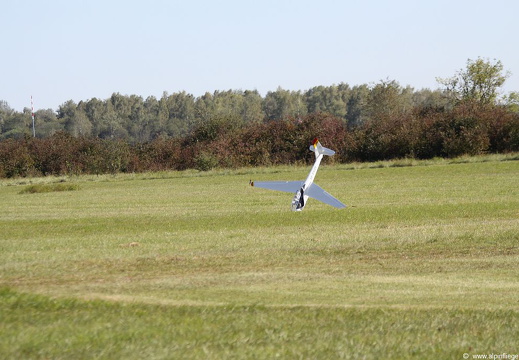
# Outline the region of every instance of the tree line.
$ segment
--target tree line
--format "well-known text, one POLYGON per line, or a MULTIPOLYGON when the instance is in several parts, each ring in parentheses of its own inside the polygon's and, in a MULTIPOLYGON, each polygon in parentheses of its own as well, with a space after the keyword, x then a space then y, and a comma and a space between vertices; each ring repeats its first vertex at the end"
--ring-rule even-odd
MULTIPOLYGON (((292 91, 279 88, 262 96, 257 90, 239 90, 217 91, 197 97, 185 92, 169 94, 164 92, 160 100, 151 95, 144 100, 142 96, 114 93, 110 98, 102 100, 94 98, 76 103, 70 100, 59 106, 57 110, 43 109, 35 112, 35 123, 36 137, 44 138, 62 130, 74 136, 84 136, 105 139, 122 139, 131 142, 148 142, 160 137, 165 138, 186 136, 196 127, 216 117, 229 117, 244 125, 282 119, 289 117, 300 118, 308 114, 324 112, 340 118, 350 129, 384 117, 407 113, 413 109, 422 108, 443 108, 448 110, 461 101, 469 100, 483 104, 495 104, 499 102, 517 110, 519 106, 519 93, 512 93, 498 100, 498 91, 509 75, 499 61, 495 62, 479 58, 467 61, 467 68, 446 79, 437 79, 444 88, 434 90, 426 89, 416 90, 409 86, 404 87, 394 80, 383 80, 376 84, 351 86, 345 83, 328 86, 317 86, 305 91, 292 91)), ((13 111, 5 101, 0 101, 0 140, 10 138, 19 139, 32 134, 31 109, 26 108, 21 112, 13 111)))
POLYGON ((70 175, 193 169, 208 170, 217 167, 234 168, 252 166, 267 166, 279 164, 302 164, 312 161, 308 147, 314 137, 318 137, 327 146, 338 151, 331 160, 336 162, 369 161, 403 158, 457 157, 466 154, 473 155, 490 152, 519 152, 519 115, 503 107, 464 102, 457 105, 452 110, 434 109, 415 109, 405 114, 394 114, 351 129, 338 117, 325 113, 312 113, 298 118, 290 117, 275 121, 268 121, 243 125, 228 117, 216 117, 198 126, 187 136, 176 138, 158 138, 152 141, 132 143, 126 140, 76 136, 62 131, 45 138, 8 139, 0 142, 0 177, 17 177, 51 175, 70 175))
POLYGON ((305 161, 308 143, 317 135, 326 143, 339 151, 335 161, 367 161, 405 157, 424 158, 493 152, 519 151, 519 97, 516 92, 500 98, 498 91, 508 76, 500 62, 479 59, 467 61, 467 66, 450 78, 437 80, 444 88, 436 90, 423 89, 418 91, 387 79, 373 85, 350 86, 344 83, 330 86, 318 86, 306 91, 290 91, 279 88, 263 97, 256 91, 218 91, 198 97, 186 93, 164 94, 160 99, 116 94, 105 100, 92 99, 76 104, 69 100, 56 110, 40 110, 36 112, 36 138, 32 138, 30 109, 15 113, 5 102, 0 102, 0 177, 58 174, 101 173, 195 168, 205 170, 215 167, 234 167, 291 163, 305 161))
MULTIPOLYGON (((263 96, 257 91, 240 90, 217 91, 197 97, 185 92, 169 94, 165 92, 160 99, 150 96, 144 99, 140 96, 115 93, 108 99, 102 100, 95 98, 77 103, 71 100, 64 103, 55 111, 48 109, 35 111, 36 137, 45 138, 59 131, 65 131, 73 136, 90 136, 105 139, 122 139, 131 142, 148 142, 160 137, 165 138, 186 136, 196 127, 216 117, 230 117, 244 125, 282 119, 289 117, 301 118, 308 114, 325 112, 340 118, 351 126, 363 123, 366 119, 376 117, 384 106, 390 111, 421 106, 446 106, 446 101, 440 90, 432 91, 426 89, 415 91, 409 87, 403 87, 395 81, 384 81, 374 86, 363 85, 351 87, 344 83, 328 86, 316 86, 304 92, 287 90, 280 88, 263 96)), ((31 110, 27 108, 21 113, 13 111, 4 101, 0 106, 0 139, 15 138, 19 139, 32 134, 31 110)))

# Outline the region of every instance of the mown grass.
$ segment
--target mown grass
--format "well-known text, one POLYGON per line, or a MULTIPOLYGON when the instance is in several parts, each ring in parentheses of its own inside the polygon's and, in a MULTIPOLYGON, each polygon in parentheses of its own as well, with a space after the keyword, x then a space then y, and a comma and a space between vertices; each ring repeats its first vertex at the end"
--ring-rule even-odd
POLYGON ((51 192, 72 191, 79 190, 79 184, 69 184, 58 183, 56 184, 39 184, 29 185, 20 191, 20 194, 27 194, 42 193, 51 192))
POLYGON ((211 359, 244 358, 322 358, 326 359, 345 358, 461 358, 464 352, 481 353, 491 349, 510 349, 510 340, 518 334, 518 313, 512 310, 420 309, 397 309, 342 307, 334 308, 320 307, 269 307, 257 305, 243 306, 226 305, 220 306, 169 306, 91 301, 85 302, 72 299, 50 299, 44 296, 21 294, 8 290, 2 290, 0 305, 3 315, 0 349, 5 358, 48 358, 59 359, 82 358, 153 358, 211 359), (510 323, 504 328, 503 323, 510 323))
MULTIPOLYGON (((278 355, 283 358, 461 358, 463 353, 518 352, 515 344, 519 334, 519 261, 519 162, 510 157, 426 162, 322 166, 315 182, 350 206, 341 212, 313 200, 302 213, 289 212, 291 195, 248 187, 248 180, 303 180, 308 171, 307 167, 148 174, 74 178, 68 181, 81 186, 81 191, 42 193, 20 197, 20 186, 12 181, 0 187, 0 285, 6 287, 1 292, 0 354, 7 358, 272 358, 278 355)), ((34 183, 53 181, 33 179, 34 183)))

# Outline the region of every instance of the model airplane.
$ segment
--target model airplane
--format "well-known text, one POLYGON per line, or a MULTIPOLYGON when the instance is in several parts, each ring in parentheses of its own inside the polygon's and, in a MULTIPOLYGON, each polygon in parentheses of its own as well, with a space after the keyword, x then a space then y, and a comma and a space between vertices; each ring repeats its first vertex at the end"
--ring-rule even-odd
POLYGON ((284 181, 262 182, 249 182, 253 186, 273 190, 295 193, 291 206, 292 211, 302 211, 306 204, 309 197, 320 201, 324 203, 340 209, 347 207, 342 203, 313 182, 322 159, 324 155, 332 156, 336 153, 333 150, 323 147, 316 137, 309 149, 315 153, 316 160, 306 180, 304 181, 284 181))

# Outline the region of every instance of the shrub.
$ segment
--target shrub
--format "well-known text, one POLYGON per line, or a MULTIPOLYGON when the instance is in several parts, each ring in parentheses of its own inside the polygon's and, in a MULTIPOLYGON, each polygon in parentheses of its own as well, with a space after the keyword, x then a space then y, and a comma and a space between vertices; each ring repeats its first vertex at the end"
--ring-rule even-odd
POLYGON ((8 178, 15 177, 23 177, 33 175, 35 175, 34 165, 34 161, 29 150, 28 144, 28 140, 18 140, 8 139, 0 142, 0 175, 8 178))
POLYGON ((496 108, 492 114, 492 122, 488 132, 490 141, 489 150, 493 152, 502 152, 519 151, 519 114, 508 111, 506 108, 496 108))
POLYGON ((102 174, 106 173, 196 169, 204 171, 219 167, 266 166, 277 164, 309 163, 314 160, 307 148, 315 136, 326 146, 335 150, 337 155, 329 160, 338 162, 387 160, 398 158, 416 158, 453 157, 466 154, 474 155, 489 151, 496 152, 519 151, 519 115, 503 107, 462 102, 451 109, 439 108, 418 109, 369 121, 349 130, 341 119, 325 113, 313 113, 297 119, 291 118, 243 125, 234 117, 218 117, 198 126, 193 133, 182 138, 168 139, 160 137, 148 143, 131 144, 125 141, 84 137, 74 137, 65 132, 59 132, 45 139, 34 138, 10 139, 0 141, 0 177, 22 177, 40 175, 57 175, 102 174))
POLYGON ((439 136, 441 137, 443 147, 441 155, 449 157, 457 157, 465 154, 472 155, 476 155, 484 152, 488 150, 489 144, 488 130, 489 120, 484 114, 485 111, 492 110, 487 108, 482 108, 480 105, 469 102, 464 102, 455 107, 452 111, 449 112, 442 122, 439 129, 439 136))
POLYGON ((79 185, 75 184, 67 184, 60 183, 56 184, 38 184, 30 185, 24 188, 19 194, 24 194, 31 193, 29 194, 38 193, 57 192, 68 191, 72 191, 79 190, 79 185))
POLYGON ((209 171, 218 166, 218 160, 215 155, 214 155, 209 152, 202 152, 196 156, 195 161, 195 167, 197 170, 204 171, 209 171))

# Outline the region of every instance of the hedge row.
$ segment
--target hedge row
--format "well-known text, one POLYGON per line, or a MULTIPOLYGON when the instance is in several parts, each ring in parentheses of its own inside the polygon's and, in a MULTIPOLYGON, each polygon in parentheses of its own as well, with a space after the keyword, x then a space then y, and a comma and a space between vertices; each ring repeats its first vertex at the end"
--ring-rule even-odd
POLYGON ((414 158, 453 157, 466 154, 473 155, 489 152, 508 152, 519 151, 519 115, 501 107, 483 107, 470 104, 460 104, 451 110, 422 108, 403 114, 383 117, 349 130, 340 118, 321 113, 310 114, 300 119, 288 119, 241 126, 231 118, 215 118, 199 126, 188 136, 178 139, 159 139, 145 143, 130 143, 126 141, 72 136, 62 131, 47 138, 27 138, 20 140, 5 140, 0 142, 0 176, 5 178, 50 175, 69 175, 192 169, 207 170, 216 167, 231 167, 262 166, 312 162, 308 147, 314 137, 318 137, 325 146, 336 150, 337 154, 332 161, 340 162, 385 160, 399 158, 414 158))

